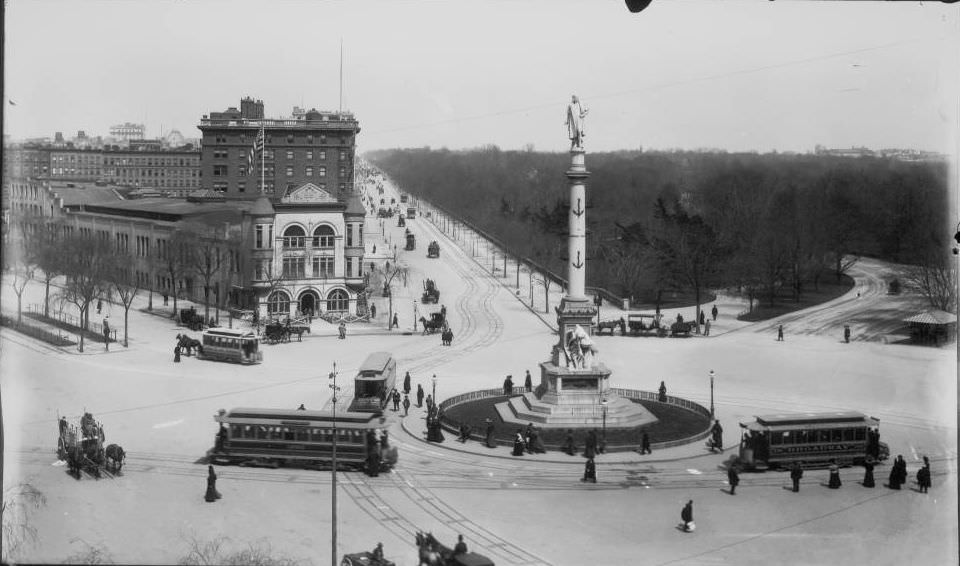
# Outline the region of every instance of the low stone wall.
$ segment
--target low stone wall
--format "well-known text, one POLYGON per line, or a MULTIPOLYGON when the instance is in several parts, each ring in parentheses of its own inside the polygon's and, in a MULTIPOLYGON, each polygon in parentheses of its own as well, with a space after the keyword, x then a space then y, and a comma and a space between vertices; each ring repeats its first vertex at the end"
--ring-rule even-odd
MULTIPOLYGON (((492 397, 504 396, 503 388, 495 388, 468 392, 445 399, 439 405, 442 414, 452 407, 474 400, 492 397)), ((651 449, 660 449, 684 445, 699 441, 711 435, 712 422, 705 430, 695 435, 671 441, 651 443, 651 449)), ((624 398, 635 400, 658 402, 658 394, 654 392, 619 388, 609 388, 612 392, 624 398)), ((697 403, 681 398, 668 395, 665 403, 711 418, 710 411, 697 403)), ((640 443, 606 447, 608 452, 635 451, 640 449, 640 443)), ((459 436, 458 424, 453 422, 442 416, 441 423, 444 430, 454 435, 459 436)), ((470 439, 484 443, 485 435, 481 430, 481 434, 471 432, 470 439)), ((526 392, 525 387, 514 387, 510 395, 519 395, 526 392)), ((497 445, 513 447, 512 441, 502 440, 496 440, 497 445)))

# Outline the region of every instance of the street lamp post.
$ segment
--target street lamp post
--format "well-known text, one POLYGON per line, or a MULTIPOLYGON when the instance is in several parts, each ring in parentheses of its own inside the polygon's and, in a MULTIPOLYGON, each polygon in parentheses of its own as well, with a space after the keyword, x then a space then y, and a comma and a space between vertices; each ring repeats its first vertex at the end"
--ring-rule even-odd
POLYGON ((336 363, 334 361, 333 370, 328 377, 334 382, 329 386, 333 391, 332 404, 333 402, 332 421, 333 434, 332 449, 332 494, 331 498, 332 506, 332 535, 331 562, 332 566, 337 566, 338 562, 337 557, 337 454, 336 402, 337 404, 337 392, 339 389, 336 384, 337 371, 336 370, 336 363))
POLYGON ((605 447, 606 444, 606 428, 607 406, 608 401, 605 396, 601 401, 602 411, 602 442, 605 447))
POLYGON ((413 331, 416 332, 417 330, 417 302, 414 298, 413 303, 413 331))
POLYGON ((437 382, 437 378, 436 374, 433 374, 432 379, 432 396, 434 404, 437 404, 436 389, 437 382))
POLYGON ((712 419, 715 415, 714 398, 714 382, 715 372, 711 369, 709 373, 710 381, 710 413, 712 419))

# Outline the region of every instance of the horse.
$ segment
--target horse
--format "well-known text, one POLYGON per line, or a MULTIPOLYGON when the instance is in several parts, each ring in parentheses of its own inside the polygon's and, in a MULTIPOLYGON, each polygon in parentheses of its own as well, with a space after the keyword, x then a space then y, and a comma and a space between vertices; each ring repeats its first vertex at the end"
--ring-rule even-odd
POLYGON ((597 334, 600 335, 605 329, 609 329, 612 336, 618 327, 619 327, 623 336, 626 332, 625 331, 625 320, 621 317, 620 319, 610 320, 599 322, 597 326, 597 334))
POLYGON ((122 447, 116 444, 110 444, 105 448, 106 466, 108 470, 115 474, 119 473, 123 465, 125 457, 125 453, 122 447))
POLYGON ((443 324, 442 322, 437 322, 430 320, 429 321, 424 317, 420 317, 420 321, 423 326, 423 335, 436 333, 442 328, 443 324))
POLYGON ((202 346, 199 340, 192 338, 185 334, 178 334, 178 343, 186 356, 190 356, 193 349, 196 349, 198 353, 202 353, 202 346))
POLYGON ((431 533, 423 533, 418 531, 416 535, 416 543, 419 549, 419 557, 418 566, 440 566, 444 563, 441 553, 436 550, 437 542, 431 533))

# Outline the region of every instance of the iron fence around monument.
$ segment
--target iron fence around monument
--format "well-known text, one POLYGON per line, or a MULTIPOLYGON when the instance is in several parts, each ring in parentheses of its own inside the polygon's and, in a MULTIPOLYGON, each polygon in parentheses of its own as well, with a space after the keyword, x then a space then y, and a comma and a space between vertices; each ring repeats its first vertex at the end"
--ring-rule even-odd
MULTIPOLYGON (((503 387, 497 388, 473 391, 453 396, 439 403, 441 415, 451 408, 466 402, 487 398, 505 396, 503 387)), ((712 425, 700 433, 676 440, 650 443, 652 449, 661 449, 690 444, 708 437, 712 432, 712 425)), ((641 401, 659 402, 657 392, 645 391, 621 388, 610 388, 610 391, 624 398, 641 401)), ((702 415, 710 419, 710 413, 708 409, 692 401, 677 397, 668 395, 664 404, 672 405, 702 415)), ((441 416, 441 425, 448 433, 459 434, 459 430, 452 423, 441 416)), ((509 396, 520 395, 527 392, 524 386, 514 386, 509 396)), ((621 449, 636 450, 640 449, 640 444, 628 444, 620 447, 621 449)), ((497 444, 503 446, 513 446, 512 440, 494 440, 497 444)), ((484 438, 481 434, 470 433, 470 439, 483 442, 484 438)), ((583 416, 593 416, 584 412, 583 416)))
MULTIPOLYGON (((26 310, 32 317, 38 320, 45 321, 61 325, 66 330, 73 332, 79 332, 83 331, 82 322, 78 316, 71 315, 66 313, 61 310, 50 310, 48 315, 44 315, 44 306, 39 304, 28 304, 26 310)), ((103 324, 90 321, 85 331, 88 333, 87 338, 96 341, 104 341, 103 336, 103 324)), ((117 342, 117 329, 110 329, 110 342, 117 342)))

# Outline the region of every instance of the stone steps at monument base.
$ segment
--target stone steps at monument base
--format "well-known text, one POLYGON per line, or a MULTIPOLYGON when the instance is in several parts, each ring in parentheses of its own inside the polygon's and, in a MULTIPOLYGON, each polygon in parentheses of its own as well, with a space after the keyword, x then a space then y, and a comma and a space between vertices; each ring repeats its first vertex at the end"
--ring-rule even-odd
MULTIPOLYGON (((604 421, 602 406, 590 404, 586 405, 555 405, 543 402, 530 393, 519 396, 512 397, 506 402, 498 403, 496 407, 499 415, 506 422, 524 425, 531 422, 549 428, 602 426, 604 421)), ((607 406, 606 427, 634 427, 656 421, 656 417, 640 405, 609 393, 607 406)))

